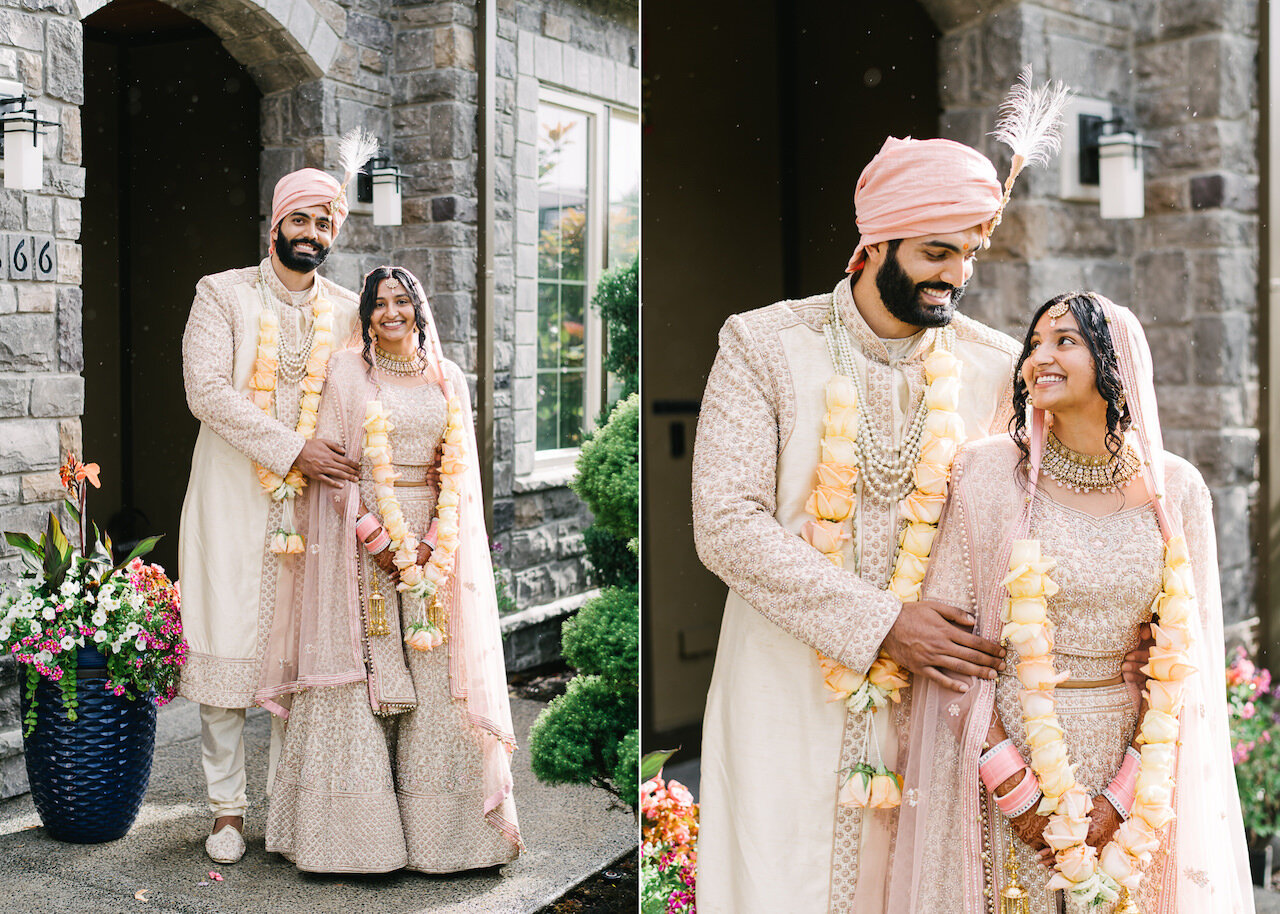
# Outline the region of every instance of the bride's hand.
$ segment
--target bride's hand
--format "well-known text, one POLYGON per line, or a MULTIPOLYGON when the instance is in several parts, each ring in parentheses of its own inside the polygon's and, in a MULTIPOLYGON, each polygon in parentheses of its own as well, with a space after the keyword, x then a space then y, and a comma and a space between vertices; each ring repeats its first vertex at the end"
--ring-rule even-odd
POLYGON ((1093 799, 1093 807, 1090 814, 1090 824, 1086 839, 1086 843, 1096 848, 1100 851, 1113 836, 1121 823, 1120 816, 1112 804, 1103 796, 1099 795, 1093 799))
POLYGON ((1048 823, 1048 818, 1037 814, 1035 805, 1031 809, 1017 817, 1009 820, 1011 828, 1016 835, 1030 848, 1037 851, 1049 850, 1048 846, 1043 837, 1044 830, 1048 823))
POLYGON ((388 548, 377 554, 372 556, 373 561, 386 573, 391 576, 394 580, 398 581, 398 571, 394 563, 392 550, 388 548))
POLYGON ((1124 681, 1127 685, 1141 689, 1145 687, 1147 678, 1140 668, 1148 662, 1150 648, 1155 644, 1149 623, 1143 623, 1139 630, 1140 643, 1135 649, 1127 654, 1122 664, 1121 670, 1124 681))

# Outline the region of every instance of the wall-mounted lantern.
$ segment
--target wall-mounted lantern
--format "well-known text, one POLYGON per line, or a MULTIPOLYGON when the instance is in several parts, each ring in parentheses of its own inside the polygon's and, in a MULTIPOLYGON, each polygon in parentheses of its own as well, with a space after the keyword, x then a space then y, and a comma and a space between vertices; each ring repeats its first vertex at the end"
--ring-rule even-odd
POLYGON ((369 160, 366 170, 357 175, 357 201, 364 203, 372 203, 373 213, 373 224, 390 226, 402 224, 402 203, 401 182, 403 175, 390 161, 388 157, 376 157, 369 160))
POLYGON ((1144 142, 1138 131, 1127 129, 1124 117, 1105 118, 1081 114, 1079 131, 1079 181, 1081 185, 1095 185, 1099 187, 1100 216, 1105 219, 1138 219, 1144 216, 1144 177, 1143 148, 1155 148, 1157 144, 1144 142))
POLYGON ((36 190, 41 187, 43 174, 43 126, 55 126, 56 122, 40 120, 32 102, 23 92, 22 84, 15 81, 0 80, 0 123, 3 129, 4 186, 9 189, 36 190))

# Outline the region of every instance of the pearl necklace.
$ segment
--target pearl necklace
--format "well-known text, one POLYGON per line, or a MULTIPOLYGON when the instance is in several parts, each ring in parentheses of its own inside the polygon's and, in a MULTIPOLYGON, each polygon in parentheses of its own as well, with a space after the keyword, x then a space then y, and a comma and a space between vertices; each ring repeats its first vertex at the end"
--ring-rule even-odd
MULTIPOLYGON (((286 336, 282 331, 279 337, 277 352, 277 368, 279 379, 288 384, 296 384, 306 375, 306 368, 315 340, 316 328, 313 320, 299 350, 295 352, 287 349, 286 336)), ((275 295, 270 292, 262 266, 259 265, 257 286, 264 306, 276 316, 283 329, 283 305, 275 295)))
POLYGON ((1140 461, 1132 446, 1126 444, 1118 456, 1106 455, 1088 455, 1073 450, 1062 444, 1051 431, 1046 437, 1045 446, 1042 462, 1042 471, 1060 486, 1079 493, 1104 492, 1117 492, 1129 483, 1140 467, 1140 461))
MULTIPOLYGON (((866 381, 854 355, 855 349, 843 320, 836 296, 833 292, 830 312, 823 330, 829 353, 838 372, 852 379, 856 386, 860 404, 854 445, 865 493, 875 500, 885 503, 896 502, 910 493, 914 487, 913 472, 919 459, 925 425, 929 410, 923 397, 906 430, 902 443, 896 449, 890 440, 886 444, 872 428, 866 407, 868 400, 866 381)), ((935 347, 948 352, 953 348, 955 336, 954 328, 946 327, 938 331, 935 347)))

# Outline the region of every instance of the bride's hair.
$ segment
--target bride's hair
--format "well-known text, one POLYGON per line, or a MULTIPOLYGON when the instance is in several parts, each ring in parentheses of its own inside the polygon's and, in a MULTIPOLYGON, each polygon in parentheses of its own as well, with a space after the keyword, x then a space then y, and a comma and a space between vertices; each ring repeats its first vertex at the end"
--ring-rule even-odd
MULTIPOLYGON (((1100 301, 1092 292, 1073 291, 1059 295, 1041 305, 1032 316, 1014 371, 1013 416, 1010 422, 1010 433, 1022 453, 1019 466, 1024 472, 1029 465, 1030 455, 1026 425, 1027 421, 1029 392, 1022 376, 1022 368, 1032 349, 1031 339, 1039 320, 1048 309, 1062 302, 1066 302, 1079 327, 1084 341, 1092 356, 1097 390, 1106 403, 1106 448, 1113 457, 1118 457, 1124 445, 1124 432, 1131 426, 1131 418, 1120 379, 1116 355, 1100 301)), ((1117 461, 1114 466, 1117 471, 1121 465, 1117 461)))
POLYGON ((419 285, 411 279, 411 275, 404 268, 397 266, 379 266, 366 274, 361 292, 358 309, 363 343, 362 355, 369 368, 373 369, 372 351, 371 316, 377 305, 376 299, 378 287, 383 280, 392 279, 404 287, 414 307, 415 325, 418 332, 419 349, 424 350, 426 343, 426 321, 424 311, 425 305, 417 291, 419 285))

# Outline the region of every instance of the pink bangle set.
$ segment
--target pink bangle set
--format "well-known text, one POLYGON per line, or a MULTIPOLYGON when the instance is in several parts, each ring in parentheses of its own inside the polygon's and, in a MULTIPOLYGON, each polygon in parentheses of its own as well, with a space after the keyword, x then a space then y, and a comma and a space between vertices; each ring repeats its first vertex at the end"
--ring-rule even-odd
POLYGON ((390 544, 390 535, 371 511, 361 516, 355 524, 355 531, 358 539, 363 544, 370 554, 378 554, 385 550, 390 544))
POLYGON ((437 545, 438 528, 439 518, 437 517, 432 519, 431 523, 428 530, 421 541, 430 546, 433 551, 437 545))
POLYGON ((1010 818, 1017 817, 1032 807, 1041 794, 1036 776, 1023 759, 1012 740, 1006 739, 981 757, 979 767, 979 776, 1003 813, 1010 818), (997 787, 1020 771, 1026 772, 1020 782, 1007 794, 1001 797, 994 794, 997 787))
POLYGON ((1124 759, 1115 777, 1103 793, 1113 802, 1122 816, 1127 816, 1131 810, 1135 800, 1136 779, 1140 768, 1141 757, 1131 746, 1127 751, 1124 759))
POLYGON ((1029 766, 1024 766, 1026 774, 1015 788, 1004 796, 997 796, 993 793, 996 804, 1007 817, 1013 818, 1030 808, 1033 802, 1040 794, 1037 779, 1029 766))

